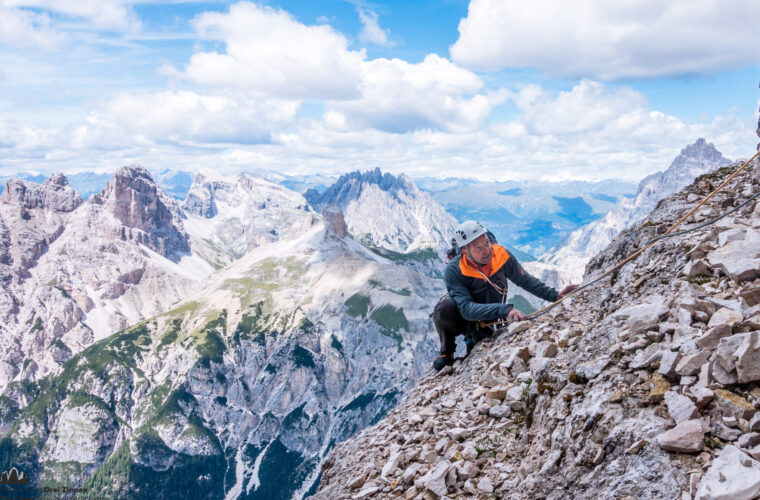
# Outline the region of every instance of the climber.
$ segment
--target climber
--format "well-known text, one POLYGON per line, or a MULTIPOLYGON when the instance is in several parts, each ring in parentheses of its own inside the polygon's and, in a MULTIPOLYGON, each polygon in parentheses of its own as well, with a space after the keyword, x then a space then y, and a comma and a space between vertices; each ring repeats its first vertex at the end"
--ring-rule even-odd
POLYGON ((440 356, 432 363, 436 371, 454 363, 455 337, 464 333, 468 354, 479 340, 492 336, 493 330, 489 327, 482 327, 478 322, 506 318, 511 322, 524 321, 526 316, 510 304, 506 304, 508 279, 532 294, 550 302, 554 302, 576 289, 579 285, 569 285, 559 293, 525 271, 514 256, 507 251, 504 246, 497 244, 494 235, 479 223, 471 220, 462 223, 456 228, 454 240, 461 251, 446 265, 444 276, 447 292, 436 305, 431 315, 441 343, 440 356))

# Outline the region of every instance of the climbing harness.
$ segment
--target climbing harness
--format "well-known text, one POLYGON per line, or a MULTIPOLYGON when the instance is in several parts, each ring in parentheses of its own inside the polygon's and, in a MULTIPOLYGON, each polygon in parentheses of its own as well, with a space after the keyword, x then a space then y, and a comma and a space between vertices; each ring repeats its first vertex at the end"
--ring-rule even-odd
MULTIPOLYGON (((690 211, 661 235, 650 240, 640 249, 616 265, 590 281, 581 285, 577 288, 560 299, 526 316, 525 321, 533 320, 548 312, 562 302, 603 279, 630 261, 637 257, 657 242, 662 240, 694 231, 710 225, 727 216, 737 211, 760 196, 760 192, 756 193, 736 207, 721 215, 688 229, 673 233, 671 232, 692 215, 705 203, 716 194, 760 155, 760 150, 745 162, 730 176, 690 211)), ((484 326, 503 327, 509 324, 509 320, 498 320, 482 325, 484 326)))

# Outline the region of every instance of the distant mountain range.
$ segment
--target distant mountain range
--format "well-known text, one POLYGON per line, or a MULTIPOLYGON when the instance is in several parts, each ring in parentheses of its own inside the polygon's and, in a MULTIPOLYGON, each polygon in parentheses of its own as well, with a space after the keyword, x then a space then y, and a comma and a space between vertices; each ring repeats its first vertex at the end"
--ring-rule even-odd
MULTIPOLYGON (((337 178, 318 174, 312 175, 291 176, 272 171, 257 169, 247 173, 249 178, 259 178, 303 194, 309 203, 317 209, 332 197, 344 210, 350 226, 354 219, 361 219, 364 214, 353 214, 349 206, 351 196, 371 196, 372 189, 387 193, 397 203, 406 203, 400 197, 406 196, 403 192, 413 190, 427 192, 457 221, 472 219, 478 220, 492 230, 500 242, 509 246, 521 260, 526 262, 534 260, 577 228, 600 218, 624 198, 634 196, 635 184, 620 181, 584 182, 574 181, 551 183, 501 182, 489 183, 467 178, 448 178, 440 179, 428 177, 413 179, 404 175, 390 177, 397 179, 394 186, 386 183, 379 168, 362 174, 356 171, 337 178), (364 184, 363 189, 351 191, 350 183, 364 184)), ((188 171, 161 170, 152 173, 153 178, 169 196, 179 200, 186 198, 196 174, 188 171)), ((104 187, 112 175, 81 172, 67 175, 68 183, 86 200, 104 187)), ((20 172, 12 177, 39 183, 45 180, 44 175, 20 172)), ((449 241, 451 236, 446 222, 440 229, 430 228, 423 230, 445 234, 444 240, 449 241)), ((0 177, 0 193, 4 183, 9 177, 0 177)), ((448 219, 441 216, 440 223, 448 219)), ((232 180, 236 176, 225 176, 232 180)))
POLYGON ((469 179, 441 179, 423 178, 416 181, 421 189, 429 191, 446 210, 459 220, 474 219, 489 227, 500 241, 524 252, 522 259, 526 261, 533 260, 555 245, 569 233, 586 224, 602 217, 620 201, 633 194, 635 187, 633 183, 611 180, 596 182, 569 181, 559 182, 482 182, 469 179))

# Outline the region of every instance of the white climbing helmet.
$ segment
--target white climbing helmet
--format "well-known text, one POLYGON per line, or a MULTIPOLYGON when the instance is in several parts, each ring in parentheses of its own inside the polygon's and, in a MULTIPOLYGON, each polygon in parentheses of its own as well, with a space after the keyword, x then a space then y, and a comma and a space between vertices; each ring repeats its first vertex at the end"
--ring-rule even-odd
POLYGON ((471 220, 460 223, 455 230, 455 241, 460 248, 470 243, 478 237, 486 233, 488 231, 481 223, 471 220))

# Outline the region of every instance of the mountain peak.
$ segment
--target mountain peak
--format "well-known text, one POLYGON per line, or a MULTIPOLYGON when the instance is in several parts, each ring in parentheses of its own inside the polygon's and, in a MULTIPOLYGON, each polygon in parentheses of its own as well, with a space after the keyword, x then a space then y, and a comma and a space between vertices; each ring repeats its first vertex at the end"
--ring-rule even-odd
POLYGON ((69 186, 68 178, 61 172, 59 171, 54 173, 42 183, 45 185, 63 187, 69 186))
POLYGON ((703 138, 699 138, 695 143, 685 146, 681 151, 678 157, 675 158, 671 166, 680 166, 684 164, 689 160, 713 164, 730 163, 716 148, 713 143, 709 143, 703 138))
POLYGON ((382 191, 393 193, 400 191, 409 194, 415 193, 419 190, 410 178, 403 173, 397 177, 390 173, 384 173, 377 166, 375 169, 362 172, 357 170, 343 175, 331 186, 321 194, 314 189, 307 190, 303 195, 312 207, 318 210, 323 209, 327 204, 336 203, 340 205, 345 209, 344 202, 357 199, 368 185, 375 185, 382 191))
POLYGON ((102 192, 92 197, 92 202, 97 205, 101 205, 125 226, 139 231, 129 231, 130 235, 122 234, 123 238, 134 239, 162 255, 167 257, 174 254, 188 252, 189 246, 187 236, 181 226, 181 217, 175 202, 160 189, 149 172, 142 166, 134 164, 122 167, 117 171, 102 192))

